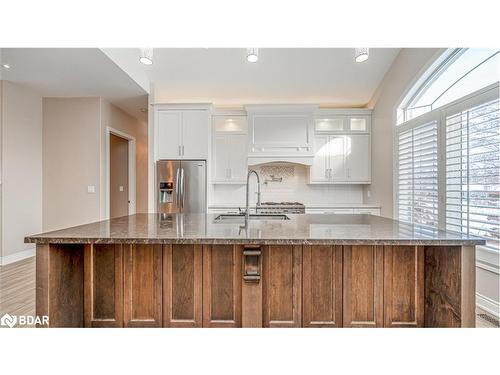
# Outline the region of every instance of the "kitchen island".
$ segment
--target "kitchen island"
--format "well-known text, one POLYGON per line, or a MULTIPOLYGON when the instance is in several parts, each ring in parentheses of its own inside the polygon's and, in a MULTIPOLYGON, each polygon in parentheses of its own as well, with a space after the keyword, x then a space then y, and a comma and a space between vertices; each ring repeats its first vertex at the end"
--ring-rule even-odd
POLYGON ((484 240, 370 215, 289 215, 288 221, 270 217, 249 220, 245 226, 242 216, 221 218, 212 214, 138 214, 27 237, 26 242, 36 243, 36 315, 49 315, 49 327, 475 327, 475 246, 484 244, 484 240))

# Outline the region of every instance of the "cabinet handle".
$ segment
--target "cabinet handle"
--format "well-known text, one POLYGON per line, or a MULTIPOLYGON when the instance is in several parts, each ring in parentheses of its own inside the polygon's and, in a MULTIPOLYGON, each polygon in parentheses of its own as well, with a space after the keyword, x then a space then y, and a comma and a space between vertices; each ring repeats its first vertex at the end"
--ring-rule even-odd
POLYGON ((184 156, 184 145, 182 145, 182 156, 184 156))
POLYGON ((179 144, 178 149, 178 156, 181 156, 181 147, 179 144))
POLYGON ((260 247, 244 247, 243 254, 243 261, 244 265, 243 270, 243 280, 248 283, 259 283, 261 278, 261 251, 260 247))

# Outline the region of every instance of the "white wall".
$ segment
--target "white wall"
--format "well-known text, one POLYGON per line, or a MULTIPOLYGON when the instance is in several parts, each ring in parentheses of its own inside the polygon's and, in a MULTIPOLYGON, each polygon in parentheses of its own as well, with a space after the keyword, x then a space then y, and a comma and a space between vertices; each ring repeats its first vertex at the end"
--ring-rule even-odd
POLYGON ((100 216, 100 98, 43 98, 43 231, 53 230, 87 223, 99 220, 100 216), (87 186, 95 186, 95 193, 87 193, 87 186))
MULTIPOLYGON (((3 87, 2 72, 0 69, 0 261, 3 255, 2 248, 3 239, 2 226, 2 192, 3 188, 2 181, 3 176, 2 171, 2 166, 3 134, 2 136, 3 130, 3 87)), ((0 48, 0 63, 1 61, 2 54, 2 50, 0 48)))
POLYGON ((2 167, 2 188, 1 221, 2 263, 9 263, 34 252, 34 245, 24 243, 24 237, 28 235, 42 232, 42 146, 41 142, 42 132, 42 97, 37 93, 21 85, 3 80, 2 101, 2 134, 1 138, 2 148, 2 155, 1 159, 2 167))
POLYGON ((435 58, 442 49, 424 48, 416 49, 402 49, 389 69, 376 91, 368 107, 373 108, 372 117, 372 183, 364 189, 364 201, 369 204, 378 203, 381 207, 381 215, 387 217, 393 217, 393 133, 396 120, 395 115, 396 108, 413 81, 424 71, 429 62, 435 58))
MULTIPOLYGON (((303 203, 307 206, 325 206, 337 204, 363 204, 363 189, 361 185, 307 185, 308 177, 307 167, 299 164, 287 164, 284 168, 275 170, 270 172, 264 165, 251 167, 258 172, 261 179, 261 196, 262 202, 271 201, 277 202, 286 201, 293 202, 297 201, 303 203), (274 177, 283 177, 283 182, 271 182, 265 183, 265 179, 270 179, 269 173, 276 175, 274 177)), ((212 198, 209 202, 209 206, 230 206, 228 207, 244 206, 246 198, 245 193, 246 188, 245 185, 219 185, 213 185, 212 198)), ((250 205, 255 205, 256 199, 256 181, 253 176, 250 185, 251 192, 250 199, 250 205)), ((268 164, 269 167, 277 166, 280 164, 268 164)))
POLYGON ((106 186, 105 143, 107 126, 124 132, 136 138, 136 175, 137 187, 136 212, 147 212, 147 125, 131 116, 105 100, 98 97, 89 98, 43 98, 43 231, 58 229, 105 219, 105 190, 106 186), (88 193, 87 186, 95 186, 95 193, 88 193))

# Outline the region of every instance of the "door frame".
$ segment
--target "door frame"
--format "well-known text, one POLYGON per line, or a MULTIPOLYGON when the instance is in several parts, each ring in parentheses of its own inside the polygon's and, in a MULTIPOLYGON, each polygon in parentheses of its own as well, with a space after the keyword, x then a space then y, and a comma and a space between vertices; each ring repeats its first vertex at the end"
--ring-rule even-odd
POLYGON ((110 127, 106 127, 105 134, 105 166, 106 164, 105 173, 105 218, 106 220, 110 218, 110 138, 111 134, 127 140, 128 142, 128 185, 129 196, 128 198, 130 202, 128 206, 128 214, 131 215, 136 213, 136 138, 122 131, 110 127))

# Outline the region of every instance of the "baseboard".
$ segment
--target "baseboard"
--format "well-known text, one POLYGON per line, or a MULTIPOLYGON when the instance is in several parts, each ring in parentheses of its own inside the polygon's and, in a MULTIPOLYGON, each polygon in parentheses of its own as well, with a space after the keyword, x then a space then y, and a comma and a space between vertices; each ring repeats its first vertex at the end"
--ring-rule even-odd
POLYGON ((35 252, 36 252, 35 248, 31 249, 30 249, 14 253, 6 256, 0 257, 0 265, 4 266, 5 265, 9 264, 28 258, 35 256, 35 252))
POLYGON ((476 293, 476 306, 485 311, 498 319, 500 319, 500 303, 489 298, 478 293, 476 293))

